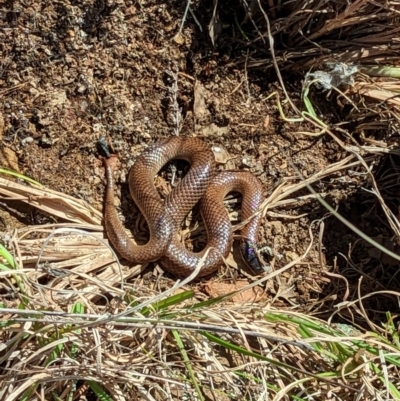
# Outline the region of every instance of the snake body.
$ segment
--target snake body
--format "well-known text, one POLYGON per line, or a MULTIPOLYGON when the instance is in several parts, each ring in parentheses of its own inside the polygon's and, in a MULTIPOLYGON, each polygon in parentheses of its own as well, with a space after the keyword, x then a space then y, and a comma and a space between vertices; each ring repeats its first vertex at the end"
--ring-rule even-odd
MULTIPOLYGON (((150 230, 150 240, 144 245, 136 245, 128 236, 118 216, 114 203, 114 181, 109 159, 105 159, 105 166, 107 182, 105 201, 105 226, 108 238, 120 256, 134 263, 144 263, 158 260, 164 269, 178 276, 184 277, 190 275, 200 263, 202 267, 197 277, 205 276, 216 271, 221 265, 229 253, 233 242, 233 228, 223 202, 224 197, 230 192, 240 192, 242 196, 242 220, 249 218, 257 211, 263 200, 263 189, 259 180, 249 172, 237 171, 216 173, 216 167, 213 153, 207 144, 198 138, 186 137, 172 137, 149 146, 137 159, 129 172, 128 182, 131 195, 147 222, 150 230), (182 221, 200 199, 201 214, 207 231, 208 243, 202 252, 191 252, 180 242, 178 234, 182 221), (186 160, 190 165, 190 169, 182 180, 165 199, 161 198, 154 184, 154 177, 165 164, 174 159, 186 160)), ((248 265, 256 274, 262 271, 255 250, 261 217, 258 213, 241 231, 241 254, 248 265)))

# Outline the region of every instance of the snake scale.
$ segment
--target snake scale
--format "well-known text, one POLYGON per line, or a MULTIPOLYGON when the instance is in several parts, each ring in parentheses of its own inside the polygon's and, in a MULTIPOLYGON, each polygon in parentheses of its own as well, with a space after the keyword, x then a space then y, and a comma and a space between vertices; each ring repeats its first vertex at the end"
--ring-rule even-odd
MULTIPOLYGON (((119 218, 114 203, 114 180, 109 158, 104 160, 107 181, 105 200, 105 225, 107 236, 120 256, 134 263, 143 263, 159 261, 163 268, 177 276, 184 277, 190 275, 201 262, 202 264, 198 277, 205 276, 216 271, 230 252, 233 241, 233 228, 224 205, 223 200, 229 192, 238 192, 242 194, 241 218, 244 220, 252 216, 259 208, 264 198, 262 184, 253 174, 243 171, 227 171, 217 173, 213 152, 204 141, 193 137, 174 137, 149 145, 137 158, 129 173, 128 182, 131 196, 148 223, 150 233, 148 242, 143 245, 136 245, 127 234, 119 218), (207 232, 208 241, 204 250, 195 253, 188 250, 180 240, 178 234, 183 220, 199 200, 201 213, 207 232), (154 184, 154 178, 163 166, 173 159, 186 160, 190 165, 190 169, 178 185, 174 187, 166 198, 162 199, 154 184), (209 248, 207 256, 202 259, 209 248)), ((256 251, 257 236, 262 215, 258 214, 240 231, 241 239, 240 250, 244 260, 253 273, 260 274, 262 270, 256 251)))

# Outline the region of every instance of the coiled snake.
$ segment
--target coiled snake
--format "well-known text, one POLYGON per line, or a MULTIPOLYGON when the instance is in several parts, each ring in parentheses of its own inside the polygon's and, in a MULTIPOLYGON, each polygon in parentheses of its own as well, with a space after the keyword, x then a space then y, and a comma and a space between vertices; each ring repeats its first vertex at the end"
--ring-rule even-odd
MULTIPOLYGON (((158 260, 164 269, 178 276, 184 277, 190 275, 201 262, 202 264, 198 277, 204 276, 216 271, 221 265, 229 253, 233 242, 233 228, 223 202, 227 194, 234 191, 242 193, 242 220, 251 217, 263 201, 263 189, 259 180, 252 173, 241 171, 229 171, 217 173, 213 152, 205 142, 197 138, 187 137, 172 137, 149 146, 137 159, 130 171, 128 181, 130 192, 133 199, 148 223, 150 234, 150 240, 145 245, 136 245, 128 236, 118 216, 114 203, 114 181, 109 159, 104 160, 107 182, 105 200, 105 225, 107 236, 120 256, 134 263, 144 263, 158 260), (190 251, 180 242, 178 234, 182 221, 200 199, 201 214, 207 231, 208 242, 204 250, 196 253, 190 251), (186 160, 190 165, 190 169, 178 186, 174 187, 165 199, 161 198, 154 184, 154 177, 165 164, 174 159, 186 160), (207 257, 202 261, 205 251, 210 248, 207 257)), ((261 218, 259 213, 240 232, 242 238, 240 248, 243 259, 255 274, 263 272, 256 251, 257 236, 261 218)))

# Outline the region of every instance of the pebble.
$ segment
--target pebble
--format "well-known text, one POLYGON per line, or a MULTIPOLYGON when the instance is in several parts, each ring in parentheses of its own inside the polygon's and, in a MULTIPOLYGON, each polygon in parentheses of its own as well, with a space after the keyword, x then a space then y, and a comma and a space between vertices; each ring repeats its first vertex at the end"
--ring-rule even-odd
POLYGON ((30 136, 23 138, 20 142, 22 146, 27 146, 25 145, 30 144, 34 142, 34 138, 30 136))

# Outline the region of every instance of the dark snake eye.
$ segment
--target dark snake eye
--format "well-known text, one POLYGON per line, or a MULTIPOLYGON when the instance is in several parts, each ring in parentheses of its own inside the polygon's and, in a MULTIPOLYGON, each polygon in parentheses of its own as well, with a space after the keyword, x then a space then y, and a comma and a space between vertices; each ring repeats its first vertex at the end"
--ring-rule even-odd
POLYGON ((254 273, 259 274, 264 273, 264 270, 262 265, 260 262, 257 251, 257 247, 255 243, 249 240, 242 240, 241 249, 242 258, 246 264, 254 273))

